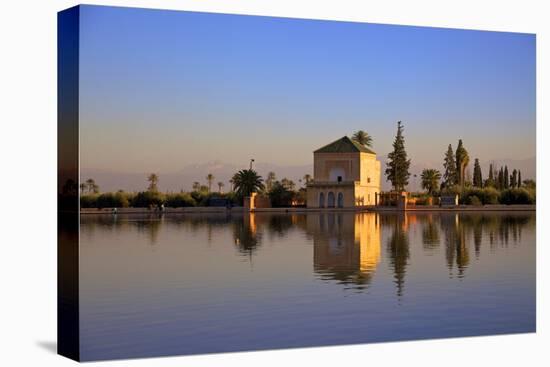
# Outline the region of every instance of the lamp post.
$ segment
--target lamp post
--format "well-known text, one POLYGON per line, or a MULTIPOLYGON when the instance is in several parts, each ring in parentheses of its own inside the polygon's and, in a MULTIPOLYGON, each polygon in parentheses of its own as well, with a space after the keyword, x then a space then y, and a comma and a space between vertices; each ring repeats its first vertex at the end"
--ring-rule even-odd
POLYGON ((252 170, 252 166, 254 161, 256 161, 254 159, 250 159, 250 170, 252 170))

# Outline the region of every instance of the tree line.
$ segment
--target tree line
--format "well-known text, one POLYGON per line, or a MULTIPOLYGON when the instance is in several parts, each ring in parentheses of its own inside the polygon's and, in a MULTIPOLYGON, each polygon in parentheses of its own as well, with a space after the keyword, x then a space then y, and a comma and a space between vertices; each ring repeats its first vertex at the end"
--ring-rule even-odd
MULTIPOLYGON (((517 169, 509 170, 508 166, 501 166, 498 170, 490 163, 488 177, 484 179, 478 157, 474 159, 473 178, 467 168, 470 163, 470 156, 460 138, 455 151, 450 143, 444 155, 443 163, 444 171, 442 175, 439 170, 431 168, 424 169, 421 174, 421 185, 428 196, 436 196, 442 194, 459 194, 462 203, 471 204, 533 204, 536 199, 536 182, 530 179, 523 180, 521 170, 517 169)), ((397 132, 393 145, 393 150, 388 155, 387 167, 385 173, 387 180, 391 182, 394 190, 399 191, 404 191, 409 182, 410 174, 409 170, 411 162, 405 149, 404 128, 401 121, 397 121, 397 132)))
POLYGON ((183 189, 176 193, 169 192, 165 193, 159 191, 158 187, 159 181, 159 175, 153 172, 147 176, 148 185, 146 191, 134 192, 127 192, 123 191, 100 193, 98 185, 90 178, 80 185, 81 192, 80 201, 82 208, 135 207, 175 207, 210 206, 212 201, 222 199, 229 205, 234 206, 242 205, 244 197, 250 196, 254 192, 268 197, 273 207, 305 205, 306 197, 305 187, 312 179, 311 174, 305 174, 298 185, 292 180, 285 177, 280 180, 277 179, 275 172, 269 172, 265 180, 252 168, 241 170, 235 173, 229 181, 230 185, 228 192, 222 191, 225 186, 223 182, 217 182, 217 191, 212 190, 215 179, 214 175, 210 173, 206 176, 206 185, 197 181, 192 184, 192 191, 185 192, 183 189))

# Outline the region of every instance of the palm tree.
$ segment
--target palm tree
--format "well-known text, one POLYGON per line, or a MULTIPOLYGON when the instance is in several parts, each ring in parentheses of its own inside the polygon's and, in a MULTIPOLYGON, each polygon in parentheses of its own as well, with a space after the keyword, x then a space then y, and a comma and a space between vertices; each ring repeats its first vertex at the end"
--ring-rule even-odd
POLYGON ((153 192, 159 191, 158 190, 157 186, 159 178, 157 174, 153 173, 152 173, 148 176, 147 180, 149 181, 148 191, 153 192))
POLYGON ((211 189, 212 183, 215 178, 210 172, 206 177, 206 179, 208 183, 208 190, 210 193, 211 189))
POLYGON ((276 180, 276 176, 274 172, 272 171, 270 171, 267 176, 267 178, 265 182, 268 191, 271 191, 273 184, 276 180))
POLYGON ((358 143, 367 147, 372 147, 373 140, 371 136, 366 132, 362 130, 360 130, 355 132, 352 136, 352 140, 356 141, 358 143))
POLYGON ((250 169, 246 170, 241 170, 234 175, 233 178, 235 189, 238 194, 243 197, 250 196, 254 192, 260 191, 264 189, 263 179, 258 175, 256 171, 250 169))
POLYGON ((219 189, 219 193, 222 193, 222 188, 224 187, 224 183, 222 182, 218 182, 217 184, 219 189))
POLYGON ((305 185, 309 184, 312 180, 312 176, 309 174, 305 174, 303 177, 304 182, 305 180, 305 185))
POLYGON ((438 170, 434 169, 424 169, 421 174, 422 188, 427 190, 428 194, 432 195, 439 185, 439 181, 441 178, 441 174, 438 170))
POLYGON ((291 180, 286 178, 283 178, 281 181, 282 186, 288 190, 293 191, 295 187, 295 183, 291 180))

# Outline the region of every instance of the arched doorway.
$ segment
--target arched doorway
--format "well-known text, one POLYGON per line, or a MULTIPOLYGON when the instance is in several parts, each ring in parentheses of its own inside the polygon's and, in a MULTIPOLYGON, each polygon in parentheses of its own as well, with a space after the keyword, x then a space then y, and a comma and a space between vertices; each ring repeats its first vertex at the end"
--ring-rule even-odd
POLYGON ((337 205, 339 208, 343 208, 344 206, 344 197, 342 192, 339 192, 337 196, 337 205))
POLYGON ((325 206, 325 196, 323 192, 321 192, 319 196, 319 206, 320 208, 324 208, 325 206))
POLYGON ((332 208, 336 207, 335 206, 335 196, 333 192, 329 192, 327 198, 327 207, 332 208))

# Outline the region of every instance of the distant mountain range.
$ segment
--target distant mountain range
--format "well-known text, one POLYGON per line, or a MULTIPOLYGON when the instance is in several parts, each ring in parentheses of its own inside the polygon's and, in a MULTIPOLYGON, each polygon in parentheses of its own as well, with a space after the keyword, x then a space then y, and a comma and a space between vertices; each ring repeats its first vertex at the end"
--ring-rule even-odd
MULTIPOLYGON (((229 190, 229 181, 233 174, 239 170, 249 167, 216 161, 207 163, 188 165, 175 172, 156 172, 159 176, 159 190, 164 191, 190 191, 194 181, 206 185, 206 177, 210 172, 215 177, 213 183, 212 190, 218 190, 217 182, 224 182, 224 191, 229 190)), ((145 190, 148 184, 147 177, 150 172, 138 172, 132 173, 116 172, 98 169, 82 169, 81 174, 82 181, 92 177, 103 192, 122 190, 129 191, 138 191, 145 190)), ((264 179, 270 171, 275 172, 278 180, 285 177, 294 181, 297 187, 301 186, 300 181, 306 173, 313 175, 313 164, 289 166, 266 163, 255 163, 254 168, 264 179)), ((488 176, 489 164, 493 163, 497 170, 501 166, 507 165, 511 174, 513 169, 521 169, 523 179, 536 179, 536 160, 533 158, 519 160, 509 159, 498 159, 480 162, 484 178, 488 176)), ((422 170, 426 168, 435 168, 443 171, 442 162, 429 162, 420 164, 413 161, 411 165, 411 174, 409 190, 420 190, 420 175, 422 170)), ((385 160, 379 157, 382 163, 382 190, 390 189, 390 184, 385 180, 384 171, 386 167, 385 160)), ((469 169, 473 172, 473 160, 469 164, 469 169)))

